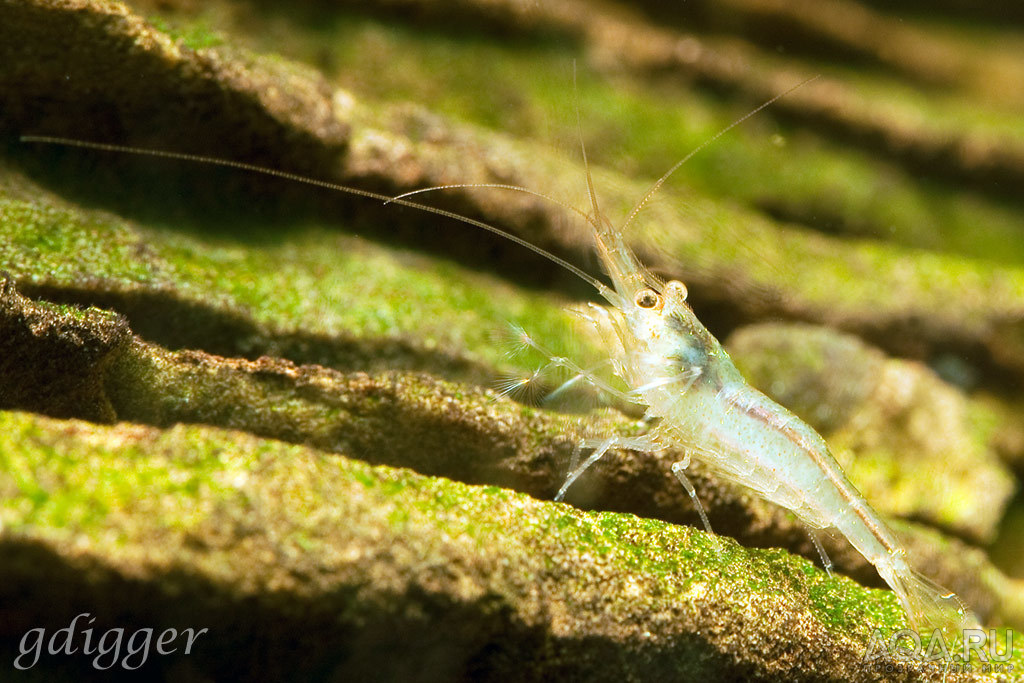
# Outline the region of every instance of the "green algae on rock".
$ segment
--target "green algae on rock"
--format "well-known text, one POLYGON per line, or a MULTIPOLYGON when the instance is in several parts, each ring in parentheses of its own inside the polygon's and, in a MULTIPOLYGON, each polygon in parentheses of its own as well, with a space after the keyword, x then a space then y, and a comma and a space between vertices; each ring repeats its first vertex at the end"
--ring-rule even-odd
POLYGON ((523 370, 525 359, 509 357, 504 346, 494 343, 494 333, 512 321, 530 328, 552 348, 567 351, 573 327, 559 306, 548 297, 515 291, 500 280, 409 252, 390 250, 363 240, 308 226, 295 231, 286 242, 275 239, 259 246, 228 238, 175 235, 163 230, 145 229, 106 214, 79 209, 20 179, 21 192, 32 199, 0 198, 0 263, 21 286, 52 300, 108 306, 124 313, 136 331, 165 346, 200 348, 224 355, 254 357, 267 354, 342 368, 423 370, 484 384, 499 373, 523 370))
POLYGON ((107 619, 116 612, 148 625, 182 619, 185 601, 189 623, 210 627, 209 640, 192 654, 189 669, 216 677, 239 667, 266 681, 285 671, 398 677, 410 667, 427 666, 447 678, 486 672, 493 676, 534 679, 556 674, 598 680, 734 675, 780 677, 799 660, 803 674, 789 680, 844 678, 861 666, 871 628, 901 628, 903 616, 891 593, 860 588, 847 578, 831 577, 782 551, 747 550, 728 539, 623 514, 587 513, 493 487, 478 487, 363 463, 297 446, 202 426, 179 426, 166 430, 129 425, 103 426, 0 412, 0 512, 4 601, 24 605, 38 621, 54 617, 52 609, 10 591, 45 577, 62 577, 69 604, 107 619), (303 656, 256 666, 264 647, 292 647, 303 656), (383 656, 401 641, 403 658, 383 656), (242 623, 251 640, 239 641, 236 630, 242 623))
MULTIPOLYGON (((561 416, 494 399, 492 394, 471 386, 457 385, 423 374, 342 372, 266 357, 252 361, 187 350, 172 352, 130 336, 122 326, 119 344, 94 362, 75 356, 76 370, 90 378, 90 404, 80 400, 71 416, 95 417, 101 408, 104 420, 129 420, 164 427, 180 422, 217 425, 381 463, 472 482, 510 487, 548 499, 560 485, 579 427, 561 416)), ((647 454, 624 451, 611 454, 576 485, 569 499, 586 507, 626 511, 673 521, 697 521, 690 502, 667 470, 681 453, 647 454)), ((717 527, 748 544, 792 546, 814 557, 801 526, 778 509, 708 475, 698 463, 692 472, 717 527)), ((937 553, 931 566, 984 614, 1015 614, 1018 608, 999 581, 980 582, 979 563, 963 564, 964 552, 937 553)), ((8 288, 9 317, 11 340, 31 341, 31 320, 48 317, 77 340, 99 335, 89 326, 108 318, 84 315, 73 307, 31 302, 8 288)), ((32 378, 46 379, 35 363, 25 362, 5 381, 33 391, 7 394, 46 413, 52 386, 32 378)), ((825 539, 837 566, 863 580, 878 581, 872 569, 843 540, 825 539)), ((591 416, 587 429, 600 433, 637 431, 637 423, 608 414, 591 416)), ((46 338, 11 348, 16 358, 46 345, 46 338)), ((906 540, 911 549, 919 547, 919 534, 911 532, 906 540)))
MULTIPOLYGON (((888 230, 902 220, 900 231, 920 231, 919 225, 959 216, 946 232, 962 234, 981 221, 1011 239, 1021 225, 1018 211, 1002 205, 982 209, 972 194, 950 204, 950 192, 930 192, 927 197, 891 197, 886 205, 908 213, 906 221, 887 214, 872 219, 871 234, 887 237, 888 245, 850 243, 794 230, 783 221, 765 219, 764 206, 777 202, 750 197, 748 208, 736 207, 728 185, 751 183, 727 176, 710 192, 664 193, 675 206, 691 203, 702 215, 682 219, 671 209, 649 215, 659 228, 638 230, 632 243, 645 258, 653 256, 648 240, 654 237, 670 250, 670 256, 649 259, 656 269, 684 278, 709 324, 728 327, 730 319, 777 315, 832 324, 854 332, 895 354, 924 359, 937 348, 962 352, 985 375, 1024 377, 1024 347, 1021 343, 1024 284, 1019 268, 895 247, 888 230), (912 210, 923 203, 935 205, 924 214, 912 210), (793 262, 808 270, 799 277, 793 275, 793 262), (712 228, 734 226, 726 235, 712 228)), ((137 16, 110 17, 110 7, 97 8, 104 18, 96 26, 80 25, 66 4, 29 3, 20 23, 71 23, 77 41, 85 41, 93 29, 98 61, 123 60, 123 70, 151 74, 147 80, 185 99, 211 88, 225 90, 224 97, 195 97, 202 110, 221 104, 206 116, 209 144, 197 151, 240 158, 235 149, 223 149, 243 130, 259 137, 262 156, 245 155, 244 159, 392 191, 453 182, 504 182, 548 189, 576 187, 566 198, 582 197, 583 169, 523 134, 515 141, 435 116, 425 129, 420 114, 410 127, 392 118, 395 107, 364 102, 358 95, 290 75, 287 60, 275 59, 275 68, 252 66, 252 54, 226 49, 194 51, 163 36, 137 16), (128 37, 136 39, 131 50, 121 50, 128 37), (236 97, 245 105, 229 108, 236 97)), ((12 47, 13 78, 42 68, 47 76, 8 91, 13 124, 37 123, 38 102, 71 99, 80 107, 96 98, 126 129, 142 127, 149 137, 134 142, 181 149, 183 140, 203 145, 203 139, 139 112, 137 91, 127 92, 119 79, 99 92, 69 93, 61 80, 66 70, 58 57, 36 64, 12 47)), ((577 256, 589 248, 582 231, 563 229, 563 211, 529 198, 455 191, 436 197, 442 206, 492 220, 560 253, 577 256)), ((705 167, 689 181, 694 188, 706 186, 722 165, 763 170, 751 173, 759 178, 778 175, 782 184, 818 175, 859 180, 825 187, 811 185, 783 203, 813 207, 815 195, 871 185, 890 171, 852 163, 833 168, 844 148, 827 149, 788 174, 773 171, 779 162, 773 157, 755 161, 742 151, 755 145, 747 139, 735 145, 736 154, 705 167)), ((565 1, 535 19, 550 23, 567 22, 605 49, 623 39, 632 45, 650 35, 676 69, 690 69, 673 50, 687 40, 623 21, 614 13, 580 12, 581 6, 565 1)), ((736 66, 689 65, 728 88, 742 81, 741 92, 773 93, 800 80, 792 69, 777 67, 741 78, 736 66)), ((806 119, 844 115, 851 98, 834 82, 779 102, 777 108, 806 109, 806 119)), ((606 207, 630 206, 648 185, 596 169, 606 207)), ((696 134, 704 137, 737 114, 706 104, 713 110, 703 128, 678 141, 648 141, 649 148, 688 151, 696 134)), ((968 142, 947 147, 926 131, 917 156, 954 161, 979 146, 968 142)), ((907 132, 904 123, 866 116, 867 102, 852 107, 897 148, 907 132)), ((594 93, 596 109, 638 115, 621 94, 594 93)), ((840 221, 857 221, 871 211, 862 201, 842 198, 840 221)), ((525 26, 533 25, 513 3, 489 9, 467 2, 464 11, 509 13, 525 26)), ((211 203, 209 183, 184 184, 194 202, 211 203)), ((987 160, 1000 166, 999 147, 983 160, 972 158, 983 182, 987 160)), ((997 243, 986 246, 983 258, 1002 258, 1006 252, 997 243)), ((718 60, 713 44, 699 47, 697 59, 718 60)), ((406 50, 431 43, 407 31, 406 50)), ((83 115, 76 134, 85 135, 94 121, 83 115)), ((519 76, 552 70, 536 67, 514 70, 519 76)), ((658 57, 641 48, 635 58, 657 61, 658 57)), ((609 165, 622 166, 623 152, 609 156, 609 165)), ((529 270, 551 281, 549 266, 529 270)), ((493 265, 517 259, 510 248, 493 265)), ((50 133, 65 133, 67 122, 56 122, 50 133)), ((913 176, 905 178, 907 187, 923 190, 913 176)), ((125 162, 107 158, 105 166, 114 170, 125 162)), ((32 40, 8 41, 23 50, 32 40)), ((939 247, 939 251, 960 251, 954 243, 939 247)), ((866 192, 868 202, 877 202, 878 192, 866 192)), ((425 2, 426 16, 438 7, 425 2)), ((590 145, 597 159, 602 145, 590 145)), ((849 134, 855 140, 875 134, 849 134)), ((633 128, 650 130, 641 120, 633 128)), ((458 79, 444 85, 456 90, 458 79)), ((661 137, 673 127, 658 128, 661 137)), ((785 187, 768 193, 785 195, 785 187)))
POLYGON ((117 415, 104 390, 105 369, 119 350, 129 341, 130 333, 126 321, 113 312, 92 308, 83 310, 72 306, 37 305, 19 294, 9 276, 3 275, 0 281, 0 408, 17 408, 33 410, 58 417, 78 417, 100 421, 112 421, 117 415))

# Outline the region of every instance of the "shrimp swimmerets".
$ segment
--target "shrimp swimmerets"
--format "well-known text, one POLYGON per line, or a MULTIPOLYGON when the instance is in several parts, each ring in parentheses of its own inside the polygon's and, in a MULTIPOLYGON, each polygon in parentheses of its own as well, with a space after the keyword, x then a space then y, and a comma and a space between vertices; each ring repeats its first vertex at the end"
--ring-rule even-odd
MULTIPOLYGON (((661 282, 645 269, 625 243, 621 234, 667 178, 697 151, 778 98, 774 98, 719 132, 670 169, 632 210, 622 229, 616 229, 600 212, 589 168, 586 175, 592 214, 576 210, 593 228, 596 250, 611 287, 560 258, 516 236, 488 224, 406 199, 414 193, 454 187, 490 187, 526 192, 553 201, 551 197, 523 188, 504 185, 451 185, 421 190, 394 197, 231 160, 167 151, 41 136, 24 136, 21 141, 56 144, 193 161, 256 172, 427 211, 485 229, 540 254, 594 286, 609 306, 591 304, 587 316, 606 345, 612 370, 630 389, 620 392, 600 378, 562 358, 556 359, 580 378, 645 408, 645 415, 655 426, 641 437, 612 437, 582 442, 593 450, 581 464, 574 463, 556 499, 589 467, 615 446, 642 451, 680 450, 693 455, 723 479, 736 483, 791 511, 811 529, 836 529, 870 562, 895 593, 914 626, 920 630, 937 628, 950 632, 977 625, 958 597, 917 572, 908 561, 903 547, 844 474, 821 436, 795 415, 748 384, 715 337, 699 322, 687 302, 687 287, 680 281, 661 282)), ((685 472, 689 454, 671 469, 693 500, 706 527, 711 528, 685 472)))

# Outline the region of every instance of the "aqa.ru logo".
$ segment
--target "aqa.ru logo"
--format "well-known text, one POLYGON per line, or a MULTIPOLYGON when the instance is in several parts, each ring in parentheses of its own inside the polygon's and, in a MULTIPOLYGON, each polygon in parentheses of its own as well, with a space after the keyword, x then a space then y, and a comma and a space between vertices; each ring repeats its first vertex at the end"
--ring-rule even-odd
POLYGON ((962 663, 1006 663, 1013 656, 1012 629, 1006 629, 1001 644, 997 631, 993 628, 987 633, 981 629, 963 629, 961 639, 946 640, 940 630, 936 630, 929 635, 923 636, 918 632, 908 629, 897 631, 887 639, 880 629, 874 629, 864 658, 867 662, 886 656, 897 660, 927 663, 943 660, 962 663))

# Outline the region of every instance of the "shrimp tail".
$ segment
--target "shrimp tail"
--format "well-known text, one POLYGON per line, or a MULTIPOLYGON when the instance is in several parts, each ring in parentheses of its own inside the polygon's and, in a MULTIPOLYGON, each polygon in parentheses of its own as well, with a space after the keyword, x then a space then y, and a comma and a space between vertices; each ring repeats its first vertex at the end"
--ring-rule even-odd
POLYGON ((914 569, 904 562, 887 562, 877 566, 880 575, 892 588, 896 594, 913 627, 919 632, 939 630, 946 636, 961 639, 964 629, 975 629, 980 628, 978 619, 953 592, 943 587, 914 569))

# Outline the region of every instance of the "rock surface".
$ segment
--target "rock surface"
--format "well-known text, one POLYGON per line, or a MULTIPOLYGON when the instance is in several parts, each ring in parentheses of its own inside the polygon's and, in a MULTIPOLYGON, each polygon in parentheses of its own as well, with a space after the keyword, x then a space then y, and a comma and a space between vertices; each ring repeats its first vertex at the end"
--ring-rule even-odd
POLYGON ((863 589, 844 577, 827 577, 808 562, 779 550, 752 550, 699 531, 618 513, 587 513, 495 487, 471 486, 391 468, 374 468, 344 457, 210 427, 178 426, 165 430, 127 424, 105 426, 4 412, 2 418, 3 603, 13 618, 4 620, 7 639, 27 624, 53 625, 80 611, 97 614, 97 634, 120 614, 136 623, 211 629, 192 657, 168 657, 150 667, 171 675, 220 679, 241 671, 256 681, 295 678, 546 679, 553 675, 600 680, 743 677, 818 680, 869 671, 862 648, 871 628, 900 624, 902 615, 890 592, 863 589))

